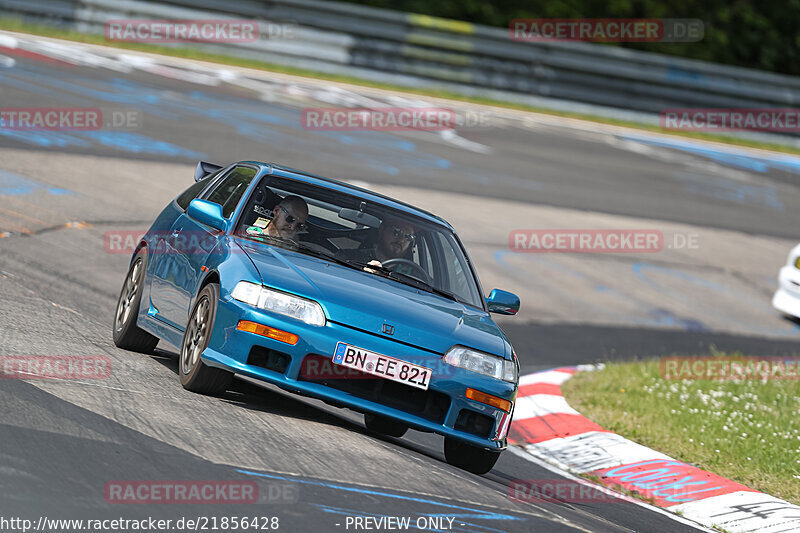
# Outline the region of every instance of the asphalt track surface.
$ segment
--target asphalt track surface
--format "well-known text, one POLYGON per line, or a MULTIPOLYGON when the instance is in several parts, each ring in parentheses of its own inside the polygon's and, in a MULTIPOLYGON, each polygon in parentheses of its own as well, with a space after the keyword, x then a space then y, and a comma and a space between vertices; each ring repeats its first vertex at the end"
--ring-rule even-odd
MULTIPOLYGON (((369 185, 441 214, 455 225, 474 258, 485 289, 500 286, 523 296, 521 316, 501 322, 522 360, 524 373, 559 365, 638 356, 707 353, 711 347, 765 355, 800 353, 798 326, 776 315, 768 305, 777 272, 797 235, 797 161, 760 153, 668 144, 658 138, 566 121, 502 113, 489 116, 484 126, 459 129, 455 138, 433 133, 310 132, 299 126, 302 107, 337 105, 349 98, 376 99, 375 93, 271 75, 219 82, 162 68, 121 68, 136 60, 129 58, 95 67, 58 62, 46 55, 1 53, 13 59, 0 68, 1 107, 100 106, 105 112, 137 110, 142 120, 135 128, 82 132, 0 132, 0 355, 105 355, 112 359, 111 377, 97 381, 0 380, 0 517, 86 518, 278 517, 283 531, 344 531, 347 516, 452 516, 455 531, 693 531, 693 527, 626 500, 573 503, 519 503, 508 498, 508 483, 514 479, 551 480, 560 476, 516 454, 505 453, 491 473, 478 477, 445 464, 439 437, 412 431, 402 440, 369 435, 357 414, 239 380, 221 400, 191 394, 179 387, 175 355, 162 350, 150 356, 117 350, 111 341, 111 317, 130 255, 108 247, 107 232, 145 229, 162 207, 189 184, 197 158, 225 163, 240 159, 263 159, 369 185), (535 228, 659 228, 672 244, 676 235, 698 235, 700 247, 629 256, 511 254, 507 248, 510 229, 535 228), (104 485, 119 480, 244 480, 259 483, 259 503, 246 505, 120 505, 105 501, 104 485)), ((97 58, 113 57, 116 52, 97 52, 97 58)))

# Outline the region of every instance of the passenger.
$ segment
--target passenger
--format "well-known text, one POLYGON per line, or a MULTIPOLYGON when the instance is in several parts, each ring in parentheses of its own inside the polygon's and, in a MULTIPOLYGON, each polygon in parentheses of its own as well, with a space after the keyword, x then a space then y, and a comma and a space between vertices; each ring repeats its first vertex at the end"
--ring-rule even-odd
POLYGON ((266 233, 271 236, 296 240, 298 232, 306 231, 306 221, 309 213, 308 206, 305 200, 298 196, 286 196, 273 210, 273 217, 266 229, 266 233))

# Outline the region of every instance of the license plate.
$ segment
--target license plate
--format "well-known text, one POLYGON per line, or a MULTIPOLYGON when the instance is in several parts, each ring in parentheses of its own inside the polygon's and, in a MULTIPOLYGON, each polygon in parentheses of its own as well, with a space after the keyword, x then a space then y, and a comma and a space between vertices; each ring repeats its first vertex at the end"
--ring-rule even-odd
POLYGON ((416 388, 427 390, 429 385, 432 373, 431 369, 391 357, 366 350, 340 342, 338 342, 333 359, 334 363, 351 368, 373 375, 409 385, 416 388))

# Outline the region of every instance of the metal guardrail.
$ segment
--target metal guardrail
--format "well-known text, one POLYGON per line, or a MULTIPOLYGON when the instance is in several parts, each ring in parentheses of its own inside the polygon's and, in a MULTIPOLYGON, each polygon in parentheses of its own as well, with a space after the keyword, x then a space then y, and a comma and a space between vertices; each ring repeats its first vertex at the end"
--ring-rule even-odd
POLYGON ((3 11, 86 32, 101 33, 105 21, 117 18, 250 18, 266 23, 296 23, 292 40, 263 38, 253 43, 196 45, 209 51, 413 86, 441 87, 471 94, 508 94, 523 97, 542 97, 655 114, 666 108, 695 107, 788 107, 800 104, 800 78, 595 44, 572 42, 519 42, 511 40, 506 29, 336 2, 313 0, 175 0, 159 3, 130 0, 0 0, 3 11))

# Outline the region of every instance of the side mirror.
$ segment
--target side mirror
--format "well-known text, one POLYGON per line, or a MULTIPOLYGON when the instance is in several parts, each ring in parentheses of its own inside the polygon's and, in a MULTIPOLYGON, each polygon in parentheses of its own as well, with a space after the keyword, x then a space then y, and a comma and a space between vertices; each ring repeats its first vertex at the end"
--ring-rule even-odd
POLYGON ((222 207, 218 204, 204 200, 196 199, 190 202, 187 211, 187 215, 191 218, 201 223, 223 232, 227 230, 227 221, 224 217, 222 211, 222 207))
POLYGON ((519 310, 520 304, 520 300, 518 296, 509 292, 498 289, 493 289, 487 299, 488 309, 490 313, 493 313, 507 315, 516 315, 519 310))

